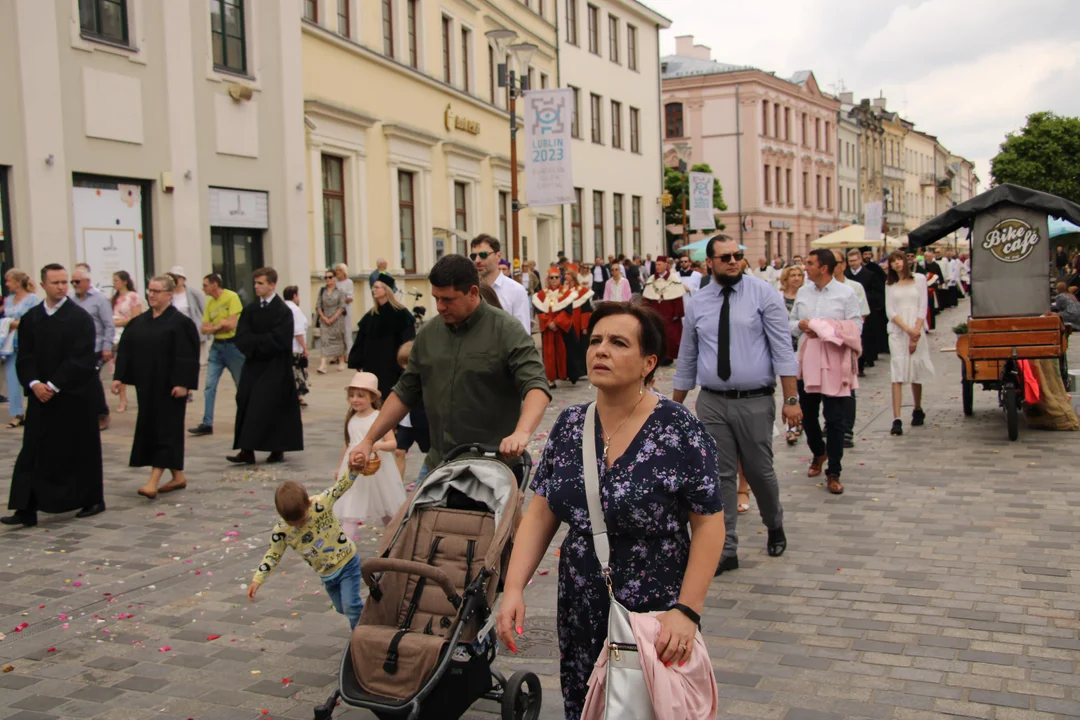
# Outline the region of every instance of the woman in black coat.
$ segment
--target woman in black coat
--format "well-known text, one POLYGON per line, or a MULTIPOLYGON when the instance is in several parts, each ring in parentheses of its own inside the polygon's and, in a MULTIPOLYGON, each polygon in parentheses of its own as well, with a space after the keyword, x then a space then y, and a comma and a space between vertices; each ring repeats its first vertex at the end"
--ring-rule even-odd
POLYGON ((358 323, 356 337, 348 359, 348 367, 373 373, 378 377, 380 395, 385 400, 403 371, 397 362, 397 353, 400 346, 416 337, 414 315, 395 298, 396 285, 392 276, 381 272, 372 286, 372 294, 375 301, 374 307, 364 315, 358 323))

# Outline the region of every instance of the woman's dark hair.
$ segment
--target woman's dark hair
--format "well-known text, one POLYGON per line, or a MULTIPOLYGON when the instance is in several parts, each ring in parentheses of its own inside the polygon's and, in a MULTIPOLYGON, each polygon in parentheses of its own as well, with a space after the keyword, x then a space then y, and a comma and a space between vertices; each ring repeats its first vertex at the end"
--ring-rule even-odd
POLYGON ((293 301, 297 296, 299 291, 297 286, 293 285, 285 288, 283 292, 283 299, 287 301, 293 301))
POLYGON ((667 349, 666 331, 660 315, 651 307, 625 302, 606 301, 598 304, 590 319, 587 335, 591 336, 598 322, 608 317, 623 315, 630 315, 638 321, 640 328, 638 340, 643 358, 654 354, 657 358, 657 364, 644 380, 646 386, 650 383, 661 361, 666 357, 667 349))
POLYGON ((479 287, 480 283, 479 274, 474 263, 464 256, 456 254, 450 254, 442 257, 435 264, 429 274, 428 279, 432 286, 442 288, 450 287, 459 292, 467 294, 473 286, 479 287))
POLYGON ((826 268, 829 273, 832 274, 837 264, 837 260, 832 250, 823 248, 812 250, 808 255, 815 257, 820 265, 826 268))
POLYGON ((898 251, 893 251, 887 258, 886 265, 887 281, 887 285, 893 285, 903 279, 910 279, 912 276, 910 264, 904 252, 898 251), (892 261, 897 258, 903 262, 903 266, 902 275, 898 274, 892 267, 892 261))
POLYGON ((479 293, 482 300, 487 304, 495 308, 504 309, 501 304, 496 293, 492 287, 486 283, 481 282, 479 286, 479 293))
MULTIPOLYGON (((129 292, 135 292, 135 289, 133 281, 129 273, 124 270, 120 270, 113 273, 114 278, 119 278, 126 287, 129 292)), ((120 293, 114 293, 112 297, 112 306, 115 307, 115 305, 120 296, 120 293)))

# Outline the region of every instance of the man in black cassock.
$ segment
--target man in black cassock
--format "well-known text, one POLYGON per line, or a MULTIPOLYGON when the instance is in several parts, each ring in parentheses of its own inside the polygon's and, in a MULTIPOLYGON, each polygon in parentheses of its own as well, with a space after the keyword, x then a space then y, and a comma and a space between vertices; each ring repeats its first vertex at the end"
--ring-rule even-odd
POLYGON ((268 463, 283 462, 285 452, 303 450, 302 422, 298 395, 295 390, 292 365, 293 314, 281 298, 276 295, 277 272, 271 267, 257 269, 253 274, 256 299, 245 307, 238 322, 235 344, 246 358, 237 393, 237 412, 235 425, 234 448, 241 451, 227 460, 248 465, 255 462, 255 451, 269 451, 268 463))
POLYGON ((199 370, 199 336, 193 322, 171 305, 175 282, 168 275, 152 278, 147 293, 150 310, 135 317, 125 328, 118 347, 112 393, 119 394, 121 384, 135 386, 138 399, 138 415, 129 463, 131 467, 152 467, 150 479, 137 493, 152 500, 160 493, 166 493, 185 488, 184 463, 184 420, 189 392, 197 389, 199 370), (158 488, 165 469, 170 469, 171 480, 158 488))
POLYGON ((845 272, 846 277, 862 285, 866 295, 870 313, 864 320, 862 335, 863 354, 858 358, 858 369, 861 376, 865 367, 873 367, 880 353, 888 349, 887 324, 885 301, 886 276, 884 270, 872 260, 868 263, 864 262, 865 255, 863 251, 871 252, 869 246, 857 250, 853 249, 848 251, 848 268, 845 272))
POLYGON ((95 362, 95 327, 90 315, 67 297, 69 283, 67 270, 57 263, 42 268, 41 279, 47 301, 34 307, 21 319, 16 367, 20 383, 27 391, 28 402, 22 448, 15 463, 8 506, 15 513, 0 520, 5 525, 37 525, 37 512, 60 513, 78 510, 76 517, 85 518, 104 512, 102 456, 98 418, 100 406, 100 389, 95 362))
POLYGON ((929 294, 927 326, 928 330, 936 330, 936 316, 941 310, 938 300, 938 292, 942 286, 943 276, 941 268, 935 259, 935 251, 928 247, 923 249, 924 263, 916 268, 916 272, 927 276, 928 290, 929 294))

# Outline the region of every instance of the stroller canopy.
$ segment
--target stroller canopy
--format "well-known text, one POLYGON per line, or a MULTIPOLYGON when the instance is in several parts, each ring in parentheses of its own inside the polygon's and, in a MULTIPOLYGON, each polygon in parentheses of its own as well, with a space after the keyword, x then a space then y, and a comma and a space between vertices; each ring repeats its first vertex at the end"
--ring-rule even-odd
POLYGON ((426 477, 415 495, 405 516, 406 521, 415 510, 427 507, 446 507, 451 489, 459 491, 475 502, 484 504, 493 512, 496 526, 498 526, 517 482, 513 472, 499 460, 480 457, 450 462, 434 470, 426 477))

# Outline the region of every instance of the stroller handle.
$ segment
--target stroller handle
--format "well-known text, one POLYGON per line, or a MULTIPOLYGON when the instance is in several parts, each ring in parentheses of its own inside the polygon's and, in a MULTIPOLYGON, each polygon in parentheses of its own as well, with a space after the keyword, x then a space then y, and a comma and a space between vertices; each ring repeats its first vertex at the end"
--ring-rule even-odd
MULTIPOLYGON (((479 443, 471 443, 457 446, 446 453, 442 462, 448 462, 466 454, 472 454, 493 457, 500 457, 501 455, 499 446, 479 443)), ((527 470, 531 471, 533 463, 531 456, 527 450, 522 452, 521 458, 527 470)))
POLYGON ((441 569, 437 567, 418 562, 399 559, 383 558, 369 558, 362 562, 361 567, 364 580, 373 592, 378 592, 378 581, 374 578, 375 573, 396 572, 419 575, 437 584, 443 591, 449 601, 457 608, 460 603, 460 599, 453 583, 447 574, 441 569))

